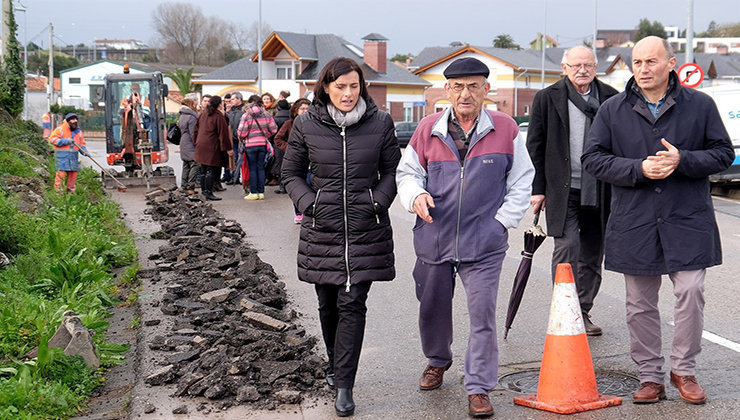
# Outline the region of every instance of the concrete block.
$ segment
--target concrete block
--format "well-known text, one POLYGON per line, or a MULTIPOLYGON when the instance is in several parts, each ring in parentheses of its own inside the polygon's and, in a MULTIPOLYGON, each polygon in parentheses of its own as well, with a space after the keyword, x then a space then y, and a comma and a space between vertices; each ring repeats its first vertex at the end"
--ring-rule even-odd
POLYGON ((243 315, 247 320, 249 322, 258 327, 274 331, 281 331, 287 328, 288 325, 284 322, 276 319, 264 314, 252 311, 248 311, 243 315))
POLYGON ((174 369, 174 365, 168 365, 154 372, 145 379, 145 383, 149 385, 161 385, 170 382, 176 378, 176 375, 174 369))
POLYGON ((216 290, 202 294, 200 297, 201 300, 208 303, 219 303, 227 300, 231 293, 235 292, 235 290, 230 288, 225 288, 216 290))

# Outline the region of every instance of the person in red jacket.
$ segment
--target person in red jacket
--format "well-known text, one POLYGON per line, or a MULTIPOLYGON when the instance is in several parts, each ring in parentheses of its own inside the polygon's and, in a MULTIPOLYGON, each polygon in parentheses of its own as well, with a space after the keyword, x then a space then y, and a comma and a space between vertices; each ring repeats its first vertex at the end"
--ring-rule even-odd
POLYGON ((64 122, 52 132, 49 138, 49 142, 54 146, 55 152, 56 166, 55 189, 62 190, 62 182, 66 179, 66 191, 73 193, 76 191, 76 181, 79 169, 78 158, 78 150, 84 155, 89 156, 85 143, 84 137, 78 125, 78 114, 70 113, 65 116, 64 122))

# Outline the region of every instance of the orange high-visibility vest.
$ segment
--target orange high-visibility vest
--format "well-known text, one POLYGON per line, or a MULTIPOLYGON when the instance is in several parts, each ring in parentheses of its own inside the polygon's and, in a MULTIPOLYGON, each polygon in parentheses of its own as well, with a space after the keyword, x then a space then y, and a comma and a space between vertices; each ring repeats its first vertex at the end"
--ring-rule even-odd
POLYGON ((44 138, 48 138, 51 132, 51 117, 50 112, 47 112, 43 114, 42 118, 42 122, 43 134, 44 138))

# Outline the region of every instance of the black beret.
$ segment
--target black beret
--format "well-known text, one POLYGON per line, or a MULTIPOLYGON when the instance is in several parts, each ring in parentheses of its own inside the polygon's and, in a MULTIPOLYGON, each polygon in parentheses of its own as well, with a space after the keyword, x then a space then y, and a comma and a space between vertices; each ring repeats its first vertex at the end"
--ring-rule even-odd
POLYGON ((71 120, 72 119, 78 119, 78 115, 75 113, 69 113, 65 115, 64 119, 67 121, 71 120))
POLYGON ((448 79, 453 78, 473 76, 481 75, 487 78, 490 74, 490 70, 484 63, 477 59, 472 57, 464 57, 466 58, 461 58, 454 61, 444 70, 443 74, 448 79))

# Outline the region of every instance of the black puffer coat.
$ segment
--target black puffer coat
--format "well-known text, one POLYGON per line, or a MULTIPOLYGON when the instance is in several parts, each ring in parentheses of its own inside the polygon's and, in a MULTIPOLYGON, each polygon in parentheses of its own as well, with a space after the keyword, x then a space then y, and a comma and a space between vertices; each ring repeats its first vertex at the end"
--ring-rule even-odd
POLYGON ((282 168, 282 178, 290 197, 304 216, 301 228, 298 255, 298 276, 301 281, 320 284, 347 285, 370 281, 388 281, 395 277, 392 231, 388 211, 396 194, 395 169, 401 157, 392 120, 388 114, 379 110, 372 101, 367 100, 367 109, 360 121, 344 130, 337 126, 324 107, 316 102, 311 105, 308 112, 295 119, 282 168), (309 168, 311 173, 310 186, 305 182, 309 168))

